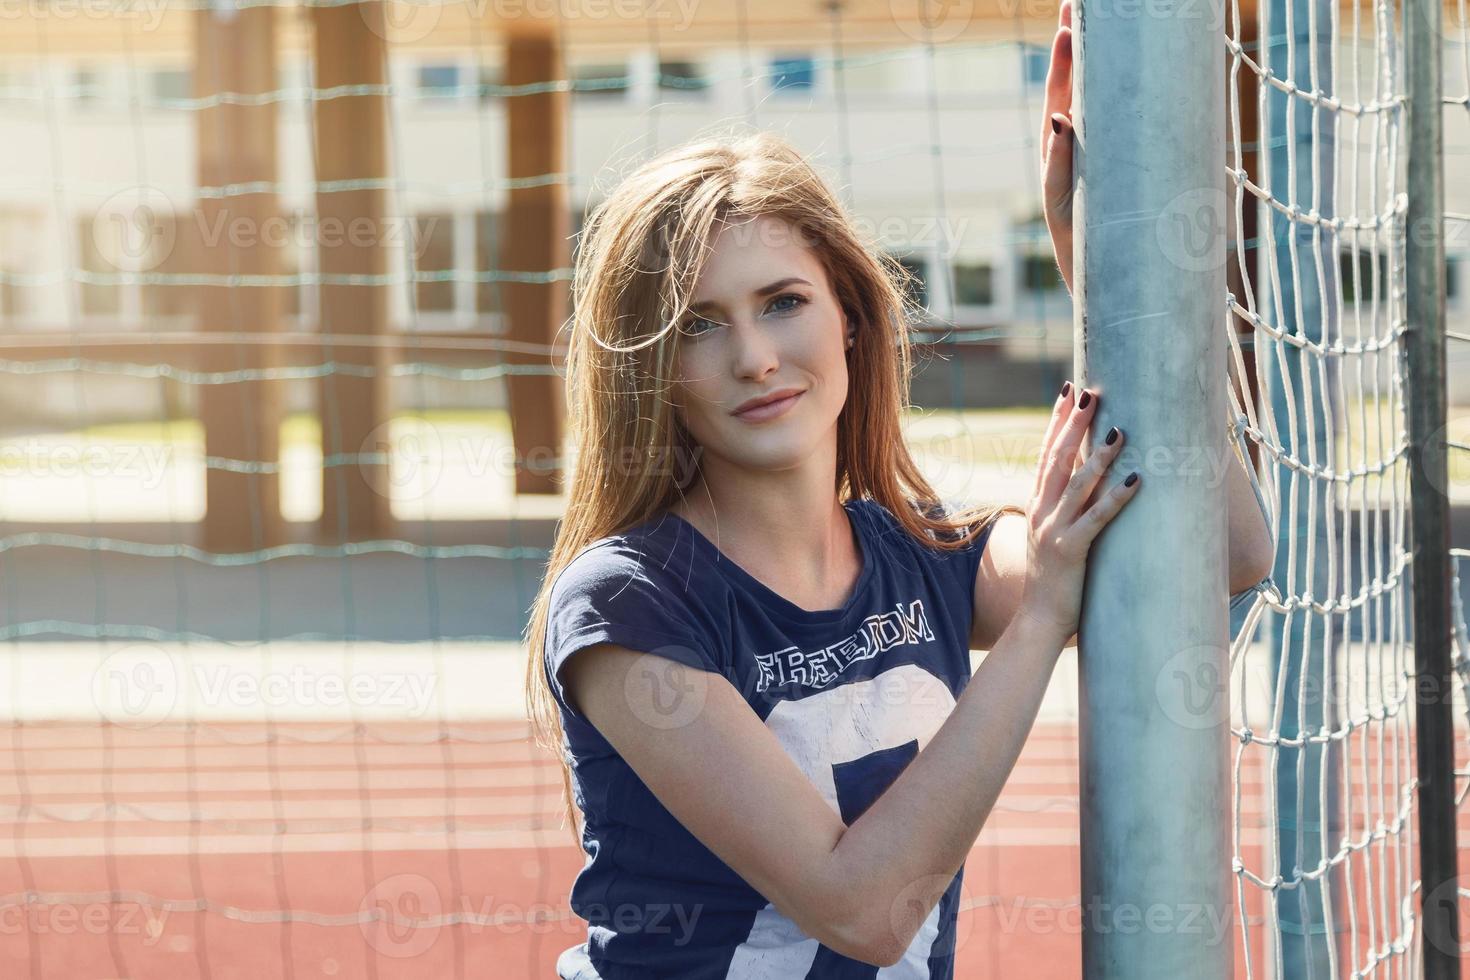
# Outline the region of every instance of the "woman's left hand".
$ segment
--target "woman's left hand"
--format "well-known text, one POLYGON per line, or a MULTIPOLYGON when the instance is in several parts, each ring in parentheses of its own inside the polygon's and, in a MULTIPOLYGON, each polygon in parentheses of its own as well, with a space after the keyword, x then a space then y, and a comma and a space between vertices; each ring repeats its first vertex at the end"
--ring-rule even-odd
POLYGON ((1041 167, 1045 218, 1061 273, 1068 291, 1072 292, 1072 259, 1073 131, 1071 118, 1072 102, 1072 0, 1063 0, 1060 6, 1058 28, 1052 44, 1049 67, 1045 85, 1045 98, 1041 137, 1041 167))

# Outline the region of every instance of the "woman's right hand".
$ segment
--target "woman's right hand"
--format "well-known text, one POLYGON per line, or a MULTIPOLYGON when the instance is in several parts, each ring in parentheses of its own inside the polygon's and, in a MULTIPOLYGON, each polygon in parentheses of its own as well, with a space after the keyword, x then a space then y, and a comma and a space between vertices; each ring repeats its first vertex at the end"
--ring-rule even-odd
POLYGON ((1068 383, 1059 395, 1046 432, 1032 496, 1027 506, 1028 560, 1018 612, 1050 629, 1060 629, 1062 637, 1072 637, 1078 628, 1087 555, 1096 536, 1135 494, 1141 482, 1136 472, 1097 495, 1102 478, 1122 447, 1125 437, 1119 430, 1110 445, 1104 437, 1084 460, 1081 455, 1083 439, 1093 421, 1098 403, 1098 394, 1085 389, 1079 392, 1068 383))

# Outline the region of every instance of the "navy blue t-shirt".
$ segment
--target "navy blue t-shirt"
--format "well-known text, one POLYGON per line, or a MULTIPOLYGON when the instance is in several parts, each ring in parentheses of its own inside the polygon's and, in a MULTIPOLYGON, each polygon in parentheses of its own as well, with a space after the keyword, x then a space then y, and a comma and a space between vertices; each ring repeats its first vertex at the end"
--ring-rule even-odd
MULTIPOLYGON (((838 954, 806 935, 678 822, 586 718, 568 705, 558 672, 568 657, 593 644, 613 643, 727 677, 848 826, 877 799, 939 729, 970 677, 969 641, 976 574, 989 529, 961 551, 943 551, 918 541, 876 500, 845 502, 863 556, 861 575, 848 601, 838 610, 805 611, 745 572, 688 522, 671 512, 590 544, 565 567, 552 587, 543 662, 562 715, 575 801, 585 816, 582 845, 588 859, 573 884, 570 907, 589 924, 587 941, 564 951, 556 966, 561 980, 647 980, 654 977, 873 980, 879 968, 838 954)), ((951 979, 962 868, 921 927, 902 961, 882 971, 883 978, 951 979)))

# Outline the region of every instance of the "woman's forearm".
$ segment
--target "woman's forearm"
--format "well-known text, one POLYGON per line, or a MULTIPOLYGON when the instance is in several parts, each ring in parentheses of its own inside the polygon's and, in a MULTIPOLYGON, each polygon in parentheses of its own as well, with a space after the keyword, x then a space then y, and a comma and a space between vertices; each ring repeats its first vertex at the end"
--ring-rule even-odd
POLYGON ((953 710, 931 740, 881 796, 843 834, 832 854, 837 893, 854 897, 846 927, 868 947, 900 955, 966 859, 1011 772, 1030 731, 1065 639, 1058 630, 1018 612, 975 672, 953 710))
POLYGON ((1233 595, 1243 591, 1260 582, 1272 572, 1273 546, 1271 532, 1246 467, 1250 463, 1233 444, 1234 436, 1227 436, 1228 469, 1226 494, 1227 500, 1227 532, 1229 593, 1233 595))
MULTIPOLYGON (((1268 576, 1272 570, 1274 544, 1265 509, 1267 505, 1258 498, 1248 468, 1254 465, 1246 446, 1239 443, 1232 428, 1227 434, 1227 451, 1230 459, 1227 476, 1227 533, 1229 594, 1233 595, 1253 586, 1268 576)), ((1250 397, 1231 361, 1229 375, 1229 383, 1236 396, 1236 404, 1246 405, 1250 397)))
POLYGON ((1070 230, 1052 229, 1051 234, 1059 272, 1069 296, 1073 296, 1073 243, 1070 230))

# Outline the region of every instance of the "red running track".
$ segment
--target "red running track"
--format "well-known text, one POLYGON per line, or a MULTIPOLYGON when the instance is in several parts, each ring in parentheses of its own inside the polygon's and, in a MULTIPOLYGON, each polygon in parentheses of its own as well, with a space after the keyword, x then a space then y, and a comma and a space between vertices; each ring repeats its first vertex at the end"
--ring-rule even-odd
MULTIPOLYGON (((556 956, 585 936, 585 924, 570 913, 566 896, 583 859, 560 820, 560 771, 549 757, 529 745, 523 722, 451 725, 448 741, 424 724, 277 725, 273 742, 261 726, 209 725, 198 731, 36 724, 0 732, 0 819, 9 825, 0 850, 0 976, 8 978, 378 978, 553 977, 556 956)), ((967 863, 958 938, 957 977, 1075 978, 1081 967, 1076 742, 1072 726, 1038 725, 967 863)), ((1395 816, 1391 794, 1379 810, 1376 741, 1365 738, 1354 756, 1354 826, 1369 838, 1345 866, 1352 880, 1360 963, 1391 940, 1397 876, 1406 873, 1390 837, 1372 831, 1395 816)), ((1263 750, 1242 767, 1242 853, 1247 867, 1263 876, 1263 750)), ((1266 977, 1263 889, 1246 885, 1254 977, 1266 977)), ((1232 917, 1223 936, 1245 977, 1240 928, 1232 917)), ((1195 927, 1204 942, 1219 926, 1200 916, 1195 927)), ((1392 787, 1393 740, 1389 738, 1384 779, 1392 787)), ((1404 976, 1401 965, 1381 967, 1378 976, 1404 976)))

